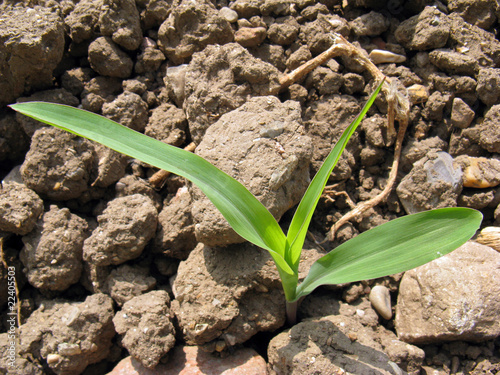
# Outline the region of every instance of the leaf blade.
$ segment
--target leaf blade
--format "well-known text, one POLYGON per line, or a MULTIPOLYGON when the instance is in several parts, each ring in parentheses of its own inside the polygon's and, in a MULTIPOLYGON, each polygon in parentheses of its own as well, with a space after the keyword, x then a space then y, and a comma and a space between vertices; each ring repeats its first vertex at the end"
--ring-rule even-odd
POLYGON ((273 253, 279 264, 288 273, 293 272, 282 259, 286 240, 285 236, 275 219, 263 205, 240 183, 196 154, 171 146, 130 129, 104 117, 93 113, 72 107, 58 104, 37 102, 27 102, 10 105, 11 108, 30 117, 48 124, 95 141, 122 153, 154 166, 184 177, 196 184, 216 206, 237 233, 247 240, 273 253))
POLYGON ((402 217, 379 226, 359 235, 339 246, 314 263, 307 276, 297 289, 297 299, 310 293, 318 286, 328 284, 338 284, 376 278, 405 271, 420 266, 452 251, 463 244, 475 234, 481 223, 482 216, 480 212, 466 208, 444 208, 419 213, 402 217))

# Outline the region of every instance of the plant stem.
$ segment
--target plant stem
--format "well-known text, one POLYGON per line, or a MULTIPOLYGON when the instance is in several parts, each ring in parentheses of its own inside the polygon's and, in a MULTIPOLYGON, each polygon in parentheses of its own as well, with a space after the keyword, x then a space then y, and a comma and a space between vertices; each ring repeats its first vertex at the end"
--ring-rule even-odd
POLYGON ((286 307, 287 323, 291 326, 295 325, 297 321, 297 315, 298 301, 292 302, 286 301, 286 307))

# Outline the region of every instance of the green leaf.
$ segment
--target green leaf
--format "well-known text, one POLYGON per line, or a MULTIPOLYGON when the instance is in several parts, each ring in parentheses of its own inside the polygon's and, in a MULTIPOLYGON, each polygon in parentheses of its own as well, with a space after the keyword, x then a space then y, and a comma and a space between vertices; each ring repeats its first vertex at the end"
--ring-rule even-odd
POLYGON ((466 208, 443 208, 401 217, 372 229, 357 236, 339 246, 313 264, 308 275, 298 287, 296 299, 307 295, 320 285, 345 283, 381 277, 409 270, 438 258, 454 250, 463 244, 475 234, 482 221, 482 213, 466 208))
POLYGON ((114 150, 140 160, 154 166, 184 177, 196 184, 218 209, 237 233, 247 240, 271 252, 281 274, 294 274, 284 259, 284 253, 286 238, 280 227, 274 218, 269 212, 243 185, 202 158, 195 154, 172 146, 144 135, 99 115, 72 107, 58 104, 38 102, 27 102, 10 105, 13 109, 35 119, 100 143, 114 150))
POLYGON ((312 216, 321 195, 334 167, 335 167, 350 138, 375 100, 385 81, 382 81, 371 96, 356 119, 348 126, 316 174, 302 199, 294 215, 287 234, 287 242, 289 247, 285 253, 285 259, 297 273, 302 248, 312 216))

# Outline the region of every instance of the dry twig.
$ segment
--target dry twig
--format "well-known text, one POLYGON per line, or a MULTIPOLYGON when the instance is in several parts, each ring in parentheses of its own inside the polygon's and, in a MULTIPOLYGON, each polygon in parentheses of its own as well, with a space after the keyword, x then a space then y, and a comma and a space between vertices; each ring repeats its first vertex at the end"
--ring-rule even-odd
MULTIPOLYGON (((168 171, 163 170, 159 170, 153 174, 149 179, 149 182, 153 188, 157 189, 161 189, 163 186, 167 178, 171 173, 168 171)), ((183 149, 190 152, 194 152, 196 145, 193 141, 188 145, 183 149)))

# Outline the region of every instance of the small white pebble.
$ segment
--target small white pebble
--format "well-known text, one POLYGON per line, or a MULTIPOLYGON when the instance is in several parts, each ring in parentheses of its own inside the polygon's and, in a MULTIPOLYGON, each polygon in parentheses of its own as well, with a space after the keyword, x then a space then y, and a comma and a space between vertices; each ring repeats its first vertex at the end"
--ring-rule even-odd
POLYGON ((369 57, 371 61, 375 64, 388 63, 401 63, 405 61, 406 61, 406 57, 402 55, 396 54, 389 51, 383 50, 375 49, 370 52, 369 57))
POLYGON ((376 286, 372 288, 369 297, 370 301, 373 307, 384 319, 388 320, 392 318, 392 309, 389 289, 384 286, 376 286))

